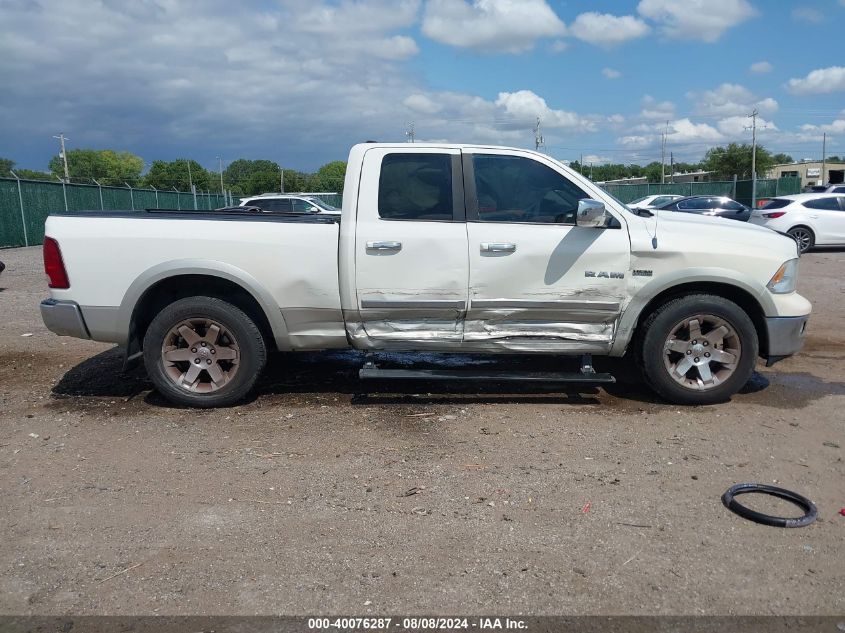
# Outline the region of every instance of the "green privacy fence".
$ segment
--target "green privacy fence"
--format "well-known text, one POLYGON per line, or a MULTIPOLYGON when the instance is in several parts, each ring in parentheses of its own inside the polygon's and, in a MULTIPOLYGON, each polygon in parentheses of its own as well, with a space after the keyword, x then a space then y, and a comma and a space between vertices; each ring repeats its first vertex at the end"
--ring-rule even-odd
MULTIPOLYGON (((656 184, 652 183, 636 184, 611 184, 603 185, 604 189, 624 203, 628 203, 648 195, 663 194, 674 194, 686 196, 693 195, 720 195, 729 196, 742 203, 750 206, 751 200, 752 180, 742 180, 740 181, 721 181, 656 184)), ((757 199, 800 193, 801 189, 801 178, 780 178, 778 179, 757 179, 757 199)))
POLYGON ((225 195, 221 193, 200 192, 196 193, 106 186, 0 178, 0 248, 41 244, 44 236, 44 222, 51 212, 59 211, 144 209, 148 208, 195 209, 213 209, 225 206, 228 202, 225 195))

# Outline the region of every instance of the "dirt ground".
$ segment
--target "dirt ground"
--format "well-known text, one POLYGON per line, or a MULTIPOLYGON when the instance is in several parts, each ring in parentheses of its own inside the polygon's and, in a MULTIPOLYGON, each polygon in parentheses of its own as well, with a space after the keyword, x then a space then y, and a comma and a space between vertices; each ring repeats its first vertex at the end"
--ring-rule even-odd
MULTIPOLYGON (((830 251, 803 256, 799 289, 815 304, 805 352, 768 369, 762 366, 744 392, 719 407, 683 408, 663 404, 629 377, 606 391, 587 389, 580 394, 492 385, 362 384, 355 377, 362 358, 352 353, 290 355, 274 359, 253 400, 231 409, 200 411, 171 408, 153 392, 142 371, 122 375, 120 352, 108 345, 55 336, 41 324, 37 303, 47 294, 38 248, 0 251, 7 268, 0 279, 0 611, 7 614, 803 614, 841 614, 845 609, 845 504, 845 315, 845 253, 830 251), (726 511, 719 498, 730 485, 741 481, 772 482, 808 495, 818 506, 820 519, 805 529, 778 529, 750 523, 726 511)), ((754 508, 791 513, 795 508, 760 499, 754 508)))

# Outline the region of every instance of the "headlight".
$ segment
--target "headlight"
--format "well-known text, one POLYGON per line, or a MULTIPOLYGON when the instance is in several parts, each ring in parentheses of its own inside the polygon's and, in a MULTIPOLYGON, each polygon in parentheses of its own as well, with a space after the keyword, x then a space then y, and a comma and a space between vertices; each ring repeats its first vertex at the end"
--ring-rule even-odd
POLYGON ((785 294, 795 291, 798 272, 798 258, 789 260, 780 266, 778 270, 767 284, 767 288, 773 293, 778 294, 785 294))

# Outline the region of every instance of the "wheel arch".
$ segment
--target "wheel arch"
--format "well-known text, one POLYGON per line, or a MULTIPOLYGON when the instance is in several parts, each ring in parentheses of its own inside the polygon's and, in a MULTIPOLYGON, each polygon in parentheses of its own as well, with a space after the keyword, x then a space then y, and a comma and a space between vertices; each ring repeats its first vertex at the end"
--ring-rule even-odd
POLYGON ((766 357, 768 353, 768 331, 766 325, 766 308, 752 290, 742 285, 725 280, 695 280, 676 284, 663 288, 654 294, 650 294, 648 299, 635 306, 633 300, 620 323, 619 334, 612 350, 611 355, 622 355, 639 334, 641 325, 654 310, 671 300, 682 296, 694 294, 709 294, 721 297, 737 304, 751 319, 758 337, 759 345, 759 356, 766 357), (620 336, 624 331, 627 336, 620 336))
POLYGON ((288 349, 288 333, 281 312, 272 296, 251 275, 233 266, 219 262, 193 260, 188 262, 169 262, 156 266, 139 277, 126 292, 120 306, 121 321, 126 324, 127 338, 127 361, 140 358, 144 334, 157 310, 174 301, 189 296, 213 296, 234 304, 254 319, 271 348, 278 349, 288 349))

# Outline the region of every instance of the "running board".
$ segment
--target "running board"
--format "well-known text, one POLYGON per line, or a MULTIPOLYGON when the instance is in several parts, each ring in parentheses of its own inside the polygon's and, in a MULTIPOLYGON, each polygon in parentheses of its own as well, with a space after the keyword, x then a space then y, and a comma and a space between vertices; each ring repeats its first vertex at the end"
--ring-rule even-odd
POLYGON ((511 371, 432 369, 382 369, 371 363, 366 363, 359 371, 359 379, 377 379, 388 380, 403 379, 453 381, 467 380, 472 381, 513 382, 557 383, 583 384, 590 385, 615 383, 615 378, 609 373, 597 373, 591 370, 576 372, 533 372, 511 371))

